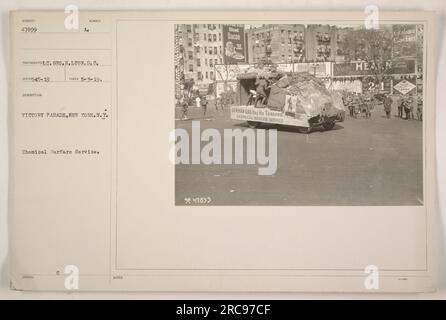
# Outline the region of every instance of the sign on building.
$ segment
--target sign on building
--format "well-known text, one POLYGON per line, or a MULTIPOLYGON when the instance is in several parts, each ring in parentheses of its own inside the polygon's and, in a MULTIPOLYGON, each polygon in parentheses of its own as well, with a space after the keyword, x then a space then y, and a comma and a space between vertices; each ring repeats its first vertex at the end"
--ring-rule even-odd
POLYGON ((416 85, 409 81, 405 80, 402 80, 396 84, 393 88, 404 95, 409 93, 416 88, 416 85))
POLYGON ((386 61, 380 64, 375 62, 361 61, 342 63, 335 63, 333 66, 333 76, 353 76, 370 75, 374 75, 378 73, 385 74, 413 74, 416 72, 415 67, 415 60, 400 60, 396 61, 386 61))
POLYGON ((368 92, 373 92, 390 93, 391 91, 391 80, 390 76, 386 76, 385 78, 381 80, 381 81, 373 77, 364 77, 362 80, 362 91, 363 93, 368 92))
POLYGON ((222 27, 223 39, 222 37, 224 50, 223 55, 225 64, 233 64, 242 63, 246 62, 245 52, 245 48, 244 27, 236 25, 223 25, 222 27))

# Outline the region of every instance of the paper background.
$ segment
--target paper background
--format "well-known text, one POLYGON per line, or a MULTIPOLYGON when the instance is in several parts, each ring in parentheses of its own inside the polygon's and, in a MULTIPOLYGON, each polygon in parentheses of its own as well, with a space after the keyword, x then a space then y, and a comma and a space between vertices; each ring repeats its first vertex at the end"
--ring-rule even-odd
MULTIPOLYGON (((444 112, 441 107, 444 97, 441 97, 442 92, 438 89, 437 96, 437 126, 438 130, 437 137, 437 145, 442 145, 442 141, 444 141, 444 130, 442 124, 444 124, 444 112), (438 122, 441 121, 443 118, 443 122, 438 122)), ((2 238, 1 254, 0 258, 4 258, 6 251, 6 230, 4 221, 6 217, 6 207, 4 204, 6 203, 6 198, 5 192, 2 192, 2 200, 5 200, 4 202, 2 201, 2 213, 0 223, 0 227, 3 228, 0 232, 1 240, 2 238)), ((360 6, 346 6, 347 2, 345 1, 341 2, 343 6, 335 6, 336 3, 332 1, 330 2, 319 1, 320 6, 314 7, 297 6, 292 8, 299 9, 321 9, 325 10, 330 9, 348 9, 352 8, 359 9, 362 7, 360 6)), ((438 162, 440 165, 438 170, 439 176, 439 191, 441 195, 442 183, 444 183, 444 173, 442 177, 442 172, 441 164, 445 158, 444 150, 440 147, 437 152, 438 162), (443 176, 443 180, 441 179, 443 176)), ((128 5, 132 1, 126 1, 127 7, 119 7, 119 1, 113 2, 116 6, 111 7, 113 4, 109 1, 107 2, 108 6, 107 7, 101 7, 104 9, 129 9, 128 5)), ((2 17, 2 34, 6 39, 7 32, 4 28, 7 27, 7 21, 4 20, 7 19, 7 14, 3 12, 2 17)), ((2 274, 2 288, 6 287, 5 286, 7 277, 3 267, 2 274)), ((283 7, 273 6, 269 6, 269 8, 279 9, 290 8, 292 7, 286 5, 284 1, 283 7)), ((208 2, 206 6, 198 7, 189 7, 196 9, 196 8, 217 9, 221 7, 210 7, 208 2)), ((2 132, 2 139, 0 140, 2 143, 2 147, 6 146, 6 136, 3 135, 7 132, 2 132)), ((233 8, 242 9, 243 2, 238 2, 233 4, 233 8)), ((4 92, 6 93, 5 84, 5 77, 3 74, 2 81, 2 93, 4 92)), ((2 162, 2 171, 2 175, 5 174, 6 176, 6 163, 2 162)), ((152 1, 151 3, 151 7, 143 7, 146 9, 155 8, 160 9, 160 6, 157 7, 153 6, 157 3, 152 1)), ((445 77, 441 73, 438 75, 440 80, 437 84, 437 88, 441 86, 441 79, 445 77)), ((423 9, 419 7, 408 7, 407 4, 411 2, 405 0, 405 8, 420 9, 423 9)), ((10 9, 21 9, 28 8, 30 7, 24 6, 17 6, 15 7, 10 7, 10 9)), ((6 106, 5 102, 3 99, 2 104, 2 109, 3 115, 5 114, 6 106)), ((304 295, 285 295, 284 298, 289 297, 307 297, 304 295)), ((154 295, 140 294, 142 295, 137 295, 137 297, 155 297, 154 295)), ((438 66, 440 70, 444 67, 444 62, 441 60, 438 66)), ((7 65, 4 58, 1 63, 1 67, 5 67, 7 65)), ((2 182, 2 191, 5 190, 6 185, 3 179, 2 182)), ((442 41, 439 45, 439 53, 444 51, 441 49, 443 44, 442 41)), ((40 1, 42 2, 44 8, 50 8, 44 1, 40 1)), ((6 154, 2 152, 2 161, 6 160, 6 154)), ((430 10, 435 9, 435 7, 430 7, 428 6, 424 8, 430 10)), ((102 2, 105 6, 105 2, 96 1, 99 6, 102 2)), ((3 93, 0 98, 5 99, 6 95, 3 93)), ((442 3, 432 1, 432 3, 437 3, 439 7, 442 3)), ((3 53, 7 52, 6 48, 2 48, 3 53)), ((177 9, 186 8, 179 6, 181 7, 176 6, 175 8, 177 9)), ((440 21, 440 28, 443 28, 442 21, 440 21)), ((91 6, 91 0, 88 8, 96 8, 91 6)), ((83 2, 79 2, 81 9, 83 8, 82 3, 83 2)), ((3 45, 7 44, 5 39, 3 39, 3 45)), ((440 197, 440 204, 444 204, 442 199, 440 197)), ((27 294, 23 296, 30 297, 34 297, 27 294)), ((393 6, 396 7, 397 3, 393 2, 393 6)), ((71 1, 67 3, 72 4, 76 2, 71 1)), ((2 117, 2 121, 5 121, 6 117, 2 117)), ((18 293, 8 293, 9 295, 13 295, 18 293)), ((174 2, 170 2, 170 6, 174 4, 174 2)), ((2 151, 6 151, 6 148, 2 148, 2 151)), ((231 2, 227 2, 226 5, 231 4, 231 2)), ((442 10, 446 10, 445 9, 443 4, 442 10)), ((86 297, 84 293, 81 297, 86 297)), ((36 6, 30 8, 40 8, 41 7, 34 7, 36 6)), ((187 3, 190 5, 193 3, 189 2, 187 3)), ((380 8, 386 8, 384 5, 380 8)), ((36 1, 31 4, 35 5, 36 1)), ((441 33, 441 37, 443 37, 443 33, 441 33)), ((2 129, 6 127, 3 125, 2 129)), ((321 295, 321 297, 327 297, 322 295, 321 295)), ((137 8, 135 4, 135 7, 130 8, 137 8)), ((262 9, 267 7, 263 6, 262 9)), ((47 293, 42 295, 48 295, 47 293)), ((111 295, 115 297, 117 295, 111 295)), ((241 297, 239 294, 237 297, 241 297)), ((314 298, 314 295, 310 296, 314 298)), ((199 297, 198 295, 193 297, 199 297)), ((426 6, 428 3, 426 1, 426 6)), ((158 295, 157 297, 162 297, 158 295)), ((40 296, 43 294, 39 294, 40 296)), ((18 3, 21 4, 22 2, 18 3)), ((220 8, 224 9, 223 7, 220 8)), ((86 295, 91 296, 93 295, 86 295)), ((444 227, 444 221, 443 224, 444 227)))

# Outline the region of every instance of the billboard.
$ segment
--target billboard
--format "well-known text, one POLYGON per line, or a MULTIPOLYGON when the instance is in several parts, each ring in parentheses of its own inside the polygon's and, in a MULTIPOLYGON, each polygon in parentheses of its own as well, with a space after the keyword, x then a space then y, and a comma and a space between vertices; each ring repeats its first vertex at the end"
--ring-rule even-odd
POLYGON ((377 73, 392 74, 411 74, 415 73, 415 60, 400 60, 396 61, 387 61, 382 64, 381 65, 373 62, 362 61, 341 63, 335 63, 333 66, 333 76, 354 76, 369 75, 373 75, 377 73))
POLYGON ((394 85, 393 88, 395 90, 404 95, 407 94, 417 93, 415 89, 417 88, 416 82, 416 79, 410 79, 408 80, 404 79, 394 85))
POLYGON ((419 27, 415 24, 395 24, 397 25, 392 25, 393 35, 393 41, 394 43, 407 42, 412 42, 417 40, 417 27, 419 27))
POLYGON ((222 37, 223 42, 224 52, 223 56, 224 58, 224 64, 233 64, 244 63, 246 62, 245 51, 245 46, 244 27, 237 25, 223 25, 222 27, 223 39, 222 37))

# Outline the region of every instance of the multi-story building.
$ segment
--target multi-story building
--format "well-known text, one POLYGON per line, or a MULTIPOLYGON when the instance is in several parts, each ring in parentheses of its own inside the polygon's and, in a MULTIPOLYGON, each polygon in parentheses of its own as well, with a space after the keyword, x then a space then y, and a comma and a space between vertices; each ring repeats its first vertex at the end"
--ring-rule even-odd
POLYGON ((247 44, 246 49, 249 63, 253 64, 258 63, 266 63, 270 62, 277 63, 283 63, 302 62, 305 60, 305 26, 296 24, 286 24, 280 25, 269 24, 258 27, 254 27, 246 30, 246 36, 247 44))
POLYGON ((392 54, 392 58, 416 58, 420 53, 418 48, 422 48, 422 34, 422 25, 410 24, 402 24, 398 25, 392 25, 393 39, 392 54))
POLYGON ((342 44, 345 40, 346 35, 354 29, 351 27, 336 27, 334 31, 335 43, 332 48, 334 55, 334 61, 337 62, 341 62, 345 61, 346 57, 346 52, 343 51, 342 44))
POLYGON ((184 25, 178 25, 176 31, 176 36, 178 39, 182 61, 178 68, 183 68, 184 76, 185 81, 193 81, 196 86, 203 89, 207 88, 215 79, 214 66, 223 62, 222 24, 186 24, 184 25))
POLYGON ((306 26, 298 24, 283 24, 279 25, 263 25, 260 27, 254 27, 246 30, 247 50, 247 54, 249 63, 271 62, 276 63, 311 62, 341 61, 344 59, 342 51, 339 49, 339 45, 345 35, 351 28, 337 28, 336 26, 322 25, 310 25, 306 26))
POLYGON ((308 25, 305 31, 306 41, 305 40, 306 48, 306 60, 309 62, 316 62, 335 61, 336 52, 337 48, 337 40, 336 27, 327 25, 308 25))

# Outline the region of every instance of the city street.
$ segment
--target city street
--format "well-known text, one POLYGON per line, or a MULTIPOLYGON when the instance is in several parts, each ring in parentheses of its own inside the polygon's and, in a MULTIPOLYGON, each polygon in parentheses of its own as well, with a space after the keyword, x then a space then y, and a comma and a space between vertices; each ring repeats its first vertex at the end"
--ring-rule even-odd
MULTIPOLYGON (((277 172, 271 176, 259 176, 257 165, 177 165, 175 177, 176 189, 175 199, 177 205, 186 205, 186 198, 205 197, 210 199, 209 205, 421 205, 423 197, 422 160, 422 121, 398 119, 393 111, 391 119, 385 119, 382 107, 373 111, 371 119, 362 118, 354 119, 346 115, 346 120, 330 131, 317 130, 309 134, 300 134, 294 127, 266 126, 262 128, 274 128, 278 129, 277 172)), ((188 117, 201 120, 201 130, 208 128, 218 129, 222 133, 223 129, 246 129, 246 123, 230 120, 229 110, 222 111, 209 107, 206 119, 202 119, 202 110, 198 108, 189 108, 188 117)), ((176 127, 186 129, 191 136, 191 120, 179 120, 179 110, 176 112, 176 127)))

